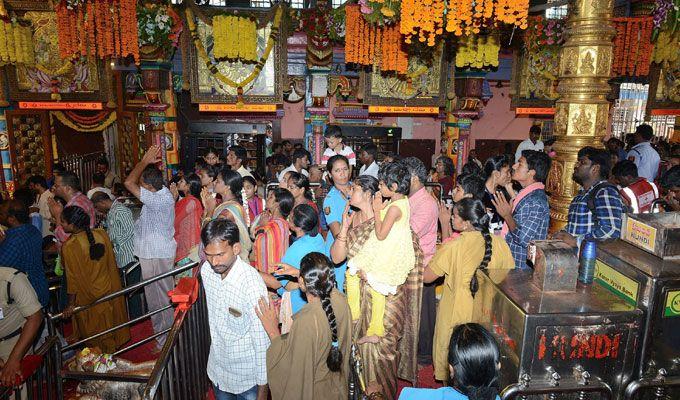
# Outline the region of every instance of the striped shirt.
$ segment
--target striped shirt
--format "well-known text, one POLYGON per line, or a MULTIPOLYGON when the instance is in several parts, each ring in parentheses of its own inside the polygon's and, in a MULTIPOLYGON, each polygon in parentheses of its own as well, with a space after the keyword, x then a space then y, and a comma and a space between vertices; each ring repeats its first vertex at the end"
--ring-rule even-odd
POLYGON ((124 205, 117 200, 114 200, 106 218, 106 229, 112 243, 115 256, 118 267, 122 268, 135 260, 134 255, 134 223, 131 211, 124 205))
POLYGON ((135 255, 140 258, 147 259, 170 258, 174 259, 176 254, 176 243, 174 237, 174 220, 175 216, 174 209, 175 204, 174 199, 167 187, 164 187, 160 190, 153 192, 141 187, 139 199, 143 204, 140 215, 135 226, 135 255))
POLYGON ((350 166, 356 166, 356 155, 350 146, 344 145, 343 144, 343 148, 338 152, 335 151, 329 148, 326 148, 322 156, 321 164, 324 166, 327 164, 329 159, 334 156, 339 154, 345 156, 348 160, 350 166))

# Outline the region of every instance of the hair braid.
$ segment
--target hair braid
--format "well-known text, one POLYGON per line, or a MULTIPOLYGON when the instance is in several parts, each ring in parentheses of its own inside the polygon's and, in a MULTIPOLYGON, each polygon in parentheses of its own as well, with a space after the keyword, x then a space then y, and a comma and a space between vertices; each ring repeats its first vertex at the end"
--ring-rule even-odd
POLYGON ((488 229, 482 229, 481 233, 484 239, 485 250, 483 258, 480 264, 474 272, 470 282, 470 289, 473 299, 479 287, 477 276, 477 269, 485 270, 489 264, 492 254, 492 239, 488 229))
POLYGON ((324 281, 320 280, 317 283, 326 287, 320 289, 320 295, 321 304, 326 314, 332 334, 332 344, 326 362, 330 371, 335 372, 340 371, 342 362, 342 354, 339 349, 338 342, 338 332, 336 318, 331 304, 330 295, 335 284, 329 278, 324 281))
POLYGON ((98 260, 102 258, 105 252, 105 248, 103 244, 96 242, 92 231, 88 226, 85 230, 90 245, 89 250, 89 255, 91 260, 98 260))

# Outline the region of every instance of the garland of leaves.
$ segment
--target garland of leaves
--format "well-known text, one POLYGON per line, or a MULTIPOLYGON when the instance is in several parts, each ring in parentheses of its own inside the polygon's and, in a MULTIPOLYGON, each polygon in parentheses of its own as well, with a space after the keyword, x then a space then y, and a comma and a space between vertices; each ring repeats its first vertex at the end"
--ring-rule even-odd
POLYGON ((190 7, 186 9, 187 24, 199 58, 206 66, 214 78, 236 89, 240 96, 243 92, 243 88, 252 82, 258 77, 267 61, 275 44, 278 40, 282 15, 282 6, 277 6, 267 44, 262 55, 256 64, 251 74, 239 82, 233 81, 219 71, 217 66, 214 61, 210 58, 197 30, 196 24, 194 20, 195 16, 190 7))

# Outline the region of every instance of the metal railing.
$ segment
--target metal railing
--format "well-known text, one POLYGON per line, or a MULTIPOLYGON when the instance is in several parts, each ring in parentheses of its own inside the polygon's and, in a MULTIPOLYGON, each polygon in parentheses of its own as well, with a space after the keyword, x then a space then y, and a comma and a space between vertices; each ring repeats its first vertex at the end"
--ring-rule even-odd
POLYGON ((104 152, 96 152, 82 155, 75 155, 62 157, 58 160, 65 168, 67 170, 74 173, 79 177, 81 185, 81 190, 86 193, 92 185, 92 178, 96 171, 96 162, 106 156, 104 152))
POLYGON ((667 373, 665 369, 660 369, 655 378, 644 378, 636 380, 630 383, 626 388, 624 396, 624 400, 636 400, 641 398, 658 400, 675 399, 680 395, 680 376, 666 377, 667 373), (672 394, 670 388, 676 388, 672 394), (644 397, 640 396, 647 395, 644 397))
POLYGON ((551 381, 531 383, 526 379, 521 379, 520 382, 507 386, 502 392, 500 396, 502 400, 512 400, 517 399, 524 400, 532 396, 546 396, 550 399, 558 399, 565 395, 578 396, 579 399, 593 398, 589 395, 595 394, 599 394, 598 400, 609 400, 613 399, 613 395, 611 387, 606 383, 598 379, 592 379, 585 382, 573 380, 561 380, 557 383, 551 381))
POLYGON ((59 339, 55 336, 49 336, 34 354, 26 355, 22 361, 22 369, 24 377, 20 384, 10 387, 4 387, 0 386, 0 400, 42 399, 53 400, 61 400, 62 396, 62 390, 61 383, 57 377, 60 368, 59 345, 59 339))
POLYGON ((193 278, 196 282, 197 300, 191 307, 179 307, 172 327, 146 386, 142 399, 147 400, 157 399, 190 400, 204 398, 210 385, 206 369, 210 347, 210 341, 206 299, 204 291, 198 287, 199 279, 193 278))

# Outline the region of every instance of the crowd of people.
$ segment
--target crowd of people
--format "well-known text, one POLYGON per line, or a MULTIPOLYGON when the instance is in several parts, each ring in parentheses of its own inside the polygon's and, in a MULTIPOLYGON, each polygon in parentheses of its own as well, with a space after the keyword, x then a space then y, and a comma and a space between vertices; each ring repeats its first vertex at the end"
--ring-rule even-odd
MULTIPOLYGON (((491 334, 473 322, 473 300, 479 288, 478 274, 490 269, 530 269, 527 252, 530 241, 557 238, 578 250, 582 242, 620 237, 623 212, 680 211, 680 166, 671 159, 660 175, 660 158, 649 144, 651 129, 644 124, 636 131, 636 143, 627 153, 611 138, 605 150, 586 146, 579 151, 572 178, 582 188, 570 204, 566 228, 549 236, 550 208, 546 183, 554 154, 539 141, 540 129, 534 128, 513 156, 494 156, 481 163, 474 152, 458 175, 450 158, 438 157, 431 172, 419 158, 380 157, 375 145, 367 144, 357 153, 344 143, 341 128, 329 125, 325 135, 327 147, 319 165, 312 165, 310 153, 289 143, 273 144, 265 173, 259 174, 246 168, 247 150, 232 145, 225 154, 210 147, 192 169, 167 182, 157 164, 161 150, 153 145, 122 182, 102 159, 90 190, 81 187, 79 177, 57 166, 52 180, 33 175, 13 198, 0 204, 0 223, 6 228, 0 236, 0 282, 0 298, 7 323, 0 326, 0 382, 10 384, 19 372, 19 362, 41 329, 42 311, 51 302, 42 256, 53 247, 58 251, 57 271, 65 278, 67 302, 61 305, 62 318, 71 322, 74 340, 83 339, 129 320, 123 297, 81 311, 76 309, 122 288, 121 273, 139 262, 140 279, 147 279, 192 264, 185 274, 201 277, 207 300, 211 342, 207 371, 217 399, 280 399, 347 398, 348 382, 352 377, 352 345, 363 362, 363 379, 375 398, 397 399, 398 379, 416 382, 419 365, 433 364, 435 378, 448 386, 435 393, 415 388, 402 391, 400 398, 495 399, 498 392, 499 352, 491 334), (136 218, 122 195, 134 197, 141 208, 136 218), (443 282, 440 300, 435 299, 435 284, 443 282)), ((154 332, 161 333, 174 322, 167 294, 175 284, 172 275, 145 286, 144 294, 151 317, 154 332)), ((125 327, 87 342, 110 354, 131 338, 125 327)), ((161 350, 165 336, 156 337, 156 352, 161 350)))

